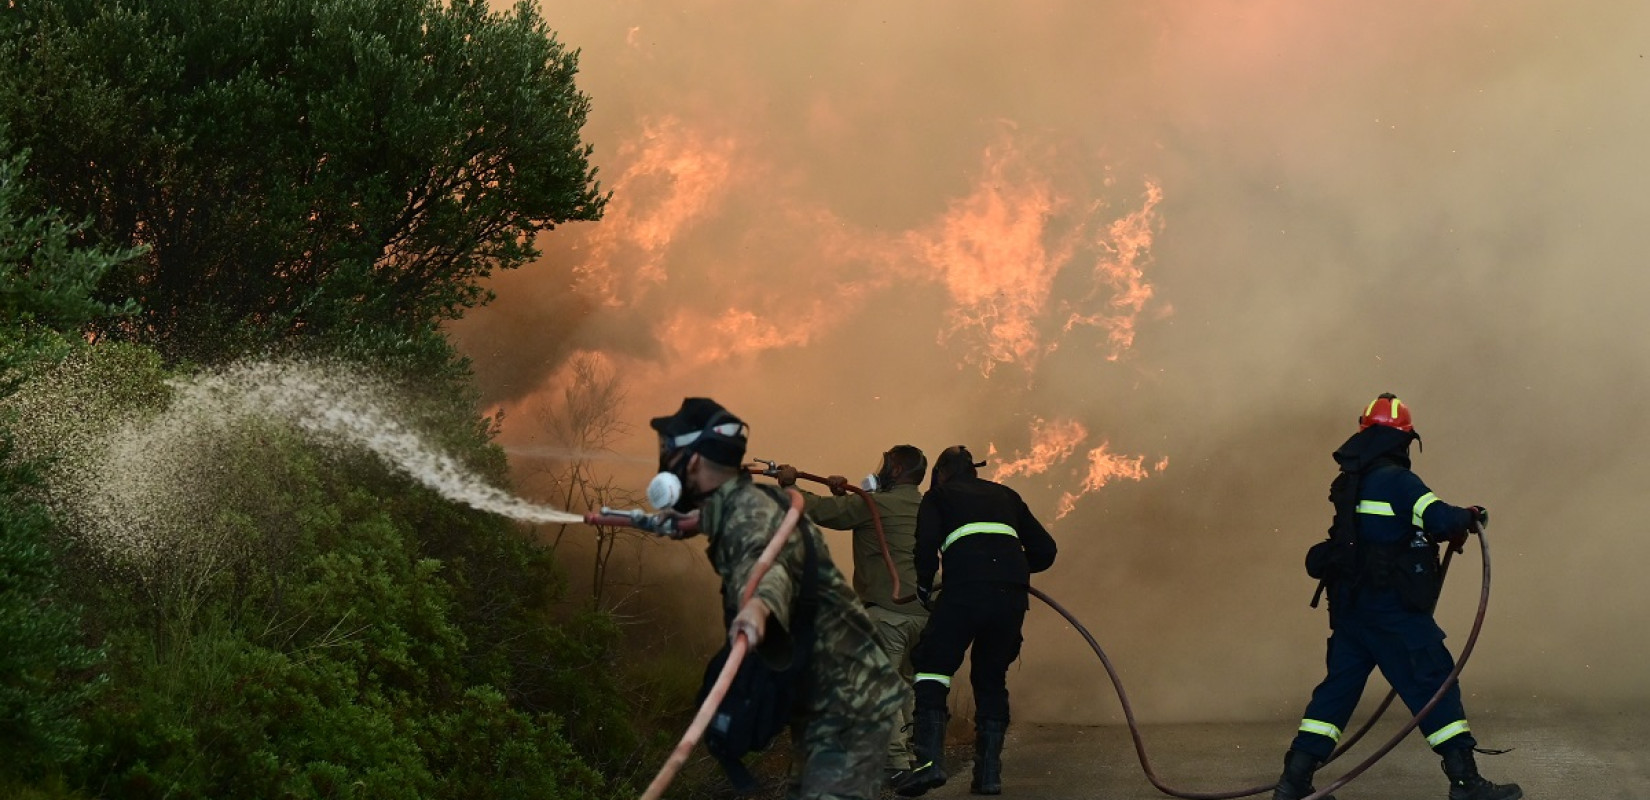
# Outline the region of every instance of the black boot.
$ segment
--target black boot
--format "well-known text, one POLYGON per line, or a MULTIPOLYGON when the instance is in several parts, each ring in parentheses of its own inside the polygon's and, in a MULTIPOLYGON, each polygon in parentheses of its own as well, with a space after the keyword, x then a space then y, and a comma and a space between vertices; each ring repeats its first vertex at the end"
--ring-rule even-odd
POLYGON ((918 708, 914 714, 912 746, 914 753, 912 770, 894 788, 899 795, 907 797, 917 797, 944 784, 948 777, 944 770, 944 747, 948 713, 945 708, 931 709, 918 708))
POLYGON ((1001 752, 1005 739, 1007 722, 1002 720, 978 719, 976 723, 975 756, 971 789, 972 793, 978 795, 997 795, 1001 793, 1001 752))
POLYGON ((1457 748, 1441 754, 1443 769, 1450 781, 1449 800, 1518 800, 1523 797, 1522 789, 1516 784, 1497 785, 1485 779, 1478 773, 1472 748, 1457 748))
MULTIPOLYGON (((1310 796, 1315 790, 1312 784, 1313 774, 1322 763, 1318 758, 1306 753, 1292 749, 1285 754, 1284 769, 1280 777, 1273 795, 1273 800, 1296 800, 1310 796)), ((1333 796, 1326 796, 1321 800, 1334 800, 1333 796)))

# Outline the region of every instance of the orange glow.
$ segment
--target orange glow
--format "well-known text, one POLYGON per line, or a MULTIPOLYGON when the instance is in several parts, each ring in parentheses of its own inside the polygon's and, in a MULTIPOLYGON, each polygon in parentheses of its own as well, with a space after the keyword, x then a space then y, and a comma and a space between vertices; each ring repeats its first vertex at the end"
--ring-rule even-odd
POLYGON ((775 349, 807 346, 827 326, 829 309, 825 303, 814 301, 785 307, 785 312, 768 317, 748 308, 729 307, 719 312, 708 312, 698 309, 681 308, 657 329, 657 339, 668 348, 673 363, 684 367, 714 363, 775 349))
POLYGON ((997 465, 993 480, 1001 480, 1016 475, 1032 476, 1046 472, 1069 457, 1088 435, 1087 429, 1080 423, 1074 420, 1058 420, 1051 423, 1039 418, 1031 423, 1031 450, 1027 455, 997 465))
POLYGON ((648 121, 638 137, 620 146, 617 161, 626 165, 612 187, 613 194, 602 221, 590 232, 588 256, 578 269, 581 289, 609 306, 625 305, 624 297, 634 301, 638 286, 662 283, 666 276, 663 263, 674 237, 706 215, 726 194, 733 170, 737 145, 732 138, 694 129, 672 116, 648 121), (631 268, 628 276, 618 274, 619 263, 631 268), (622 282, 627 286, 623 292, 616 287, 622 282))

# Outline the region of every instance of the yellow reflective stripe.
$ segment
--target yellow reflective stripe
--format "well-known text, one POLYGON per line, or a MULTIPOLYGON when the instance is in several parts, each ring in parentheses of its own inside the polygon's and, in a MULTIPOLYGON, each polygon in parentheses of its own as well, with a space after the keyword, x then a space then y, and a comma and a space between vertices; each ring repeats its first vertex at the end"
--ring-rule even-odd
POLYGON ((1365 418, 1372 416, 1375 405, 1382 399, 1378 397, 1372 401, 1366 409, 1364 416, 1365 418))
POLYGON ((1391 402, 1391 418, 1395 421, 1399 420, 1402 406, 1401 402, 1398 398, 1394 397, 1391 402))
POLYGON ((1467 721, 1463 719, 1449 724, 1426 737, 1430 746, 1435 747, 1448 740, 1460 734, 1468 732, 1470 728, 1467 721))
POLYGON ((912 683, 920 682, 926 680, 938 682, 949 688, 951 685, 951 676, 943 674, 933 673, 916 673, 912 683))
POLYGON ((1385 516, 1395 516, 1390 504, 1382 501, 1365 500, 1361 500, 1357 507, 1357 513, 1385 516))
POLYGON ((1299 728, 1300 731, 1322 735, 1337 743, 1342 733, 1341 728, 1326 722, 1309 719, 1303 719, 1299 728))
POLYGON ((1013 527, 1004 523, 988 522, 977 522, 963 525, 957 528, 948 535, 940 548, 942 552, 962 537, 977 533, 1004 534, 1017 537, 1017 533, 1013 527))
POLYGON ((1423 528, 1423 516, 1424 512, 1430 505, 1439 501, 1439 499, 1433 492, 1428 492, 1420 497, 1414 504, 1412 514, 1412 522, 1415 528, 1423 528))

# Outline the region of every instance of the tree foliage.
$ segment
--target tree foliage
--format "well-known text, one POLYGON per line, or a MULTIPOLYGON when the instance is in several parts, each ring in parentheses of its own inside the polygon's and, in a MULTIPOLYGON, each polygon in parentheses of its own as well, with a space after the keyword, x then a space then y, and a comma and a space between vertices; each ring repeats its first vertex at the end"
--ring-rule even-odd
MULTIPOLYGON (((77 713, 87 721, 86 748, 62 760, 73 782, 110 798, 207 797, 466 797, 604 798, 626 793, 643 745, 615 676, 615 632, 609 620, 586 612, 563 612, 563 581, 549 552, 504 519, 454 505, 359 452, 320 443, 269 420, 247 419, 230 426, 204 417, 199 457, 220 477, 191 488, 206 502, 131 497, 152 516, 181 515, 185 524, 154 527, 180 539, 161 548, 127 549, 119 531, 80 527, 73 512, 62 515, 79 555, 64 562, 87 630, 106 640, 108 679, 96 704, 77 713)), ((141 422, 173 400, 150 390, 169 376, 153 353, 137 345, 80 345, 73 357, 27 386, 14 404, 28 427, 55 415, 69 433, 108 430, 107 419, 141 422)), ((502 484, 502 459, 470 415, 437 412, 462 404, 439 396, 466 391, 463 382, 434 380, 419 387, 439 399, 415 416, 423 436, 449 443, 455 456, 502 484)), ((37 436, 71 451, 72 441, 37 436)))
POLYGON ((507 485, 503 452, 490 443, 497 421, 477 417, 467 366, 440 334, 439 323, 487 300, 483 279, 534 258, 533 235, 563 222, 598 218, 604 205, 579 134, 590 104, 572 83, 577 64, 527 2, 497 14, 482 0, 33 0, 0 3, 0 130, 0 208, 0 381, 0 445, 16 440, 19 452, 0 452, 0 754, 0 793, 127 798, 615 797, 669 743, 645 738, 636 715, 675 713, 689 684, 660 709, 642 707, 621 688, 615 620, 585 603, 569 604, 553 554, 508 521, 453 505, 366 456, 325 446, 265 420, 217 428, 209 419, 181 439, 201 444, 189 479, 166 486, 182 507, 136 499, 120 512, 172 516, 168 524, 95 525, 64 500, 107 473, 72 468, 105 455, 75 447, 156 415, 193 366, 261 353, 322 353, 366 363, 408 391, 399 420, 497 485, 507 485), (132 527, 178 537, 139 560, 121 548, 132 527))
POLYGON ((108 302, 135 298, 144 309, 139 317, 98 327, 100 332, 153 343, 170 353, 208 360, 292 336, 325 332, 366 319, 406 330, 456 316, 489 298, 480 282, 494 270, 518 267, 535 257, 533 234, 567 221, 597 219, 604 204, 579 136, 590 102, 573 85, 578 55, 562 47, 529 3, 502 14, 488 11, 486 0, 232 0, 204 3, 193 0, 32 0, 0 7, 0 108, 19 143, 36 153, 23 174, 38 203, 93 220, 91 232, 114 246, 148 246, 147 254, 103 283, 97 297, 108 302))

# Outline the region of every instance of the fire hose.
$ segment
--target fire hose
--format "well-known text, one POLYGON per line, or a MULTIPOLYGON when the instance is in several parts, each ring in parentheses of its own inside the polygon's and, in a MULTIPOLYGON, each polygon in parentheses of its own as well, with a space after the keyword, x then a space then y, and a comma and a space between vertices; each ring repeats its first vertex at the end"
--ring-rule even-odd
MULTIPOLYGON (((642 796, 642 800, 657 800, 683 766, 719 708, 751 644, 744 630, 734 633, 725 665, 687 730, 642 796)), ((751 602, 758 584, 774 562, 801 517, 803 504, 800 492, 790 491, 791 504, 779 527, 762 552, 753 568, 740 597, 740 609, 751 602)), ((645 520, 649 515, 638 517, 604 508, 602 513, 587 515, 586 521, 592 524, 631 524, 645 520)), ((689 532, 687 526, 679 524, 670 529, 684 534, 689 532)), ((665 519, 654 514, 653 519, 665 519)))
MULTIPOLYGON (((878 541, 882 558, 892 580, 891 595, 895 604, 907 604, 917 599, 915 594, 901 596, 901 580, 883 529, 879 510, 870 493, 859 487, 843 481, 833 481, 815 474, 797 471, 797 478, 813 481, 829 487, 834 491, 846 491, 856 494, 867 506, 878 541)), ((762 467, 748 465, 744 468, 748 474, 777 477, 779 465, 772 461, 756 459, 762 467)))
MULTIPOLYGON (((1177 789, 1161 781, 1151 764, 1133 709, 1114 664, 1088 629, 1054 598, 1030 585, 1027 591, 1061 616, 1077 630, 1102 663, 1118 697, 1142 769, 1149 782, 1163 794, 1186 800, 1225 800, 1261 794, 1275 789, 1275 782, 1236 790, 1196 792, 1177 789)), ((1398 745, 1432 711, 1456 682, 1479 638, 1487 610, 1491 578, 1490 550, 1483 530, 1478 534, 1482 560, 1482 581, 1479 601, 1473 625, 1455 665, 1429 701, 1372 755, 1303 800, 1320 800, 1351 782, 1398 745)), ((741 631, 733 641, 725 667, 680 742, 644 794, 642 800, 657 800, 689 756, 721 702, 750 644, 741 631)), ((676 538, 696 532, 698 518, 651 514, 637 510, 605 509, 585 516, 588 524, 632 527, 676 538)), ((749 600, 758 584, 800 518, 802 503, 801 494, 793 491, 791 509, 758 561, 741 596, 741 606, 749 600)), ((915 596, 898 597, 900 584, 874 502, 858 487, 845 486, 811 474, 798 472, 798 477, 857 492, 870 508, 884 559, 893 581, 896 602, 910 602, 915 596)), ((1326 764, 1342 756, 1374 726, 1397 696, 1392 689, 1361 728, 1332 752, 1326 764)), ((1455 549, 1447 548, 1440 567, 1440 583, 1446 575, 1455 549)), ((765 461, 766 469, 747 467, 746 472, 773 476, 776 466, 765 461)))
MULTIPOLYGON (((1029 592, 1067 620, 1081 635, 1101 661, 1117 694, 1129 728, 1138 759, 1149 782, 1163 794, 1187 800, 1224 800, 1260 794, 1273 790, 1277 784, 1271 783, 1237 790, 1210 792, 1190 792, 1171 787, 1160 779, 1151 765, 1137 721, 1116 669, 1094 637, 1072 614, 1047 594, 1033 587, 1028 587, 1029 592)), ((1477 641, 1486 615, 1491 575, 1489 546, 1481 531, 1479 539, 1483 562, 1481 591, 1474 623, 1454 667, 1428 702, 1398 731, 1374 753, 1331 783, 1316 791, 1302 800, 1320 800, 1348 784, 1398 745, 1442 699, 1451 687, 1455 685, 1477 641)), ((1397 690, 1391 690, 1369 719, 1350 739, 1338 746, 1325 763, 1340 757, 1371 729, 1395 698, 1397 690)), ((1440 582, 1446 574, 1454 549, 1446 551, 1440 570, 1440 582)))

